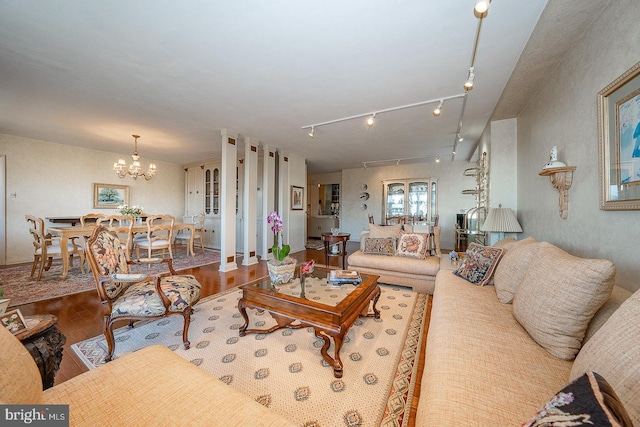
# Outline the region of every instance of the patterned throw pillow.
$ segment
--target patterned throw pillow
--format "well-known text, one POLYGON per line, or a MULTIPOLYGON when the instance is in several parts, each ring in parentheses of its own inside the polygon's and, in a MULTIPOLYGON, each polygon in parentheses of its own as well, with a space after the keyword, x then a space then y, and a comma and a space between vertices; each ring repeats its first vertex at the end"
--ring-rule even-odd
POLYGON ((393 255, 395 251, 395 238, 366 238, 364 248, 362 251, 363 254, 382 255, 393 255))
POLYGON ((396 252, 396 256, 424 259, 428 248, 428 242, 429 234, 411 233, 406 233, 401 235, 396 252))
POLYGON ((485 246, 475 243, 471 243, 466 253, 462 263, 454 272, 454 274, 474 284, 483 286, 489 282, 495 268, 503 253, 503 249, 485 246))
POLYGON ((594 372, 587 372, 557 393, 532 419, 525 423, 522 427, 586 426, 613 427, 632 427, 633 425, 628 414, 613 389, 604 378, 594 372))

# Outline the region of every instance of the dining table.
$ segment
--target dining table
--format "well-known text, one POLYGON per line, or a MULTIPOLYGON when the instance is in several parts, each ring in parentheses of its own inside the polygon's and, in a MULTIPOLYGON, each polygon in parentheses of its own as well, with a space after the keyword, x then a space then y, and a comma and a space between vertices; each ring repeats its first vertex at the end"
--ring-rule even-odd
MULTIPOLYGON (((60 226, 48 227, 47 230, 51 235, 60 238, 61 253, 63 268, 61 280, 65 280, 68 274, 69 264, 68 244, 70 239, 79 237, 84 238, 89 238, 92 234, 96 227, 94 224, 89 226, 60 226)), ((190 229, 190 238, 187 253, 195 258, 194 245, 194 236, 195 228, 193 223, 179 223, 175 222, 173 227, 173 231, 190 229)), ((147 226, 145 222, 138 224, 134 224, 132 228, 132 233, 142 233, 147 231, 147 226)))

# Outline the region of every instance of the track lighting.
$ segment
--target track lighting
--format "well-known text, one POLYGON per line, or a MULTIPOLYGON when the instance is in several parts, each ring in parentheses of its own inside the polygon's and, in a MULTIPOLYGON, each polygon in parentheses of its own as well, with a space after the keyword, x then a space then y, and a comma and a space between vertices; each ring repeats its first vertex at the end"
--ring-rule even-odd
POLYGON ((458 142, 462 142, 464 139, 458 132, 457 137, 458 142))
POLYGON ((433 110, 433 114, 435 117, 439 117, 440 116, 443 105, 444 100, 441 99, 438 104, 436 108, 433 110))
POLYGON ((474 81, 475 77, 474 68, 472 65, 469 69, 469 71, 468 78, 464 84, 464 89, 467 91, 472 90, 474 85, 474 81))
POLYGON ((373 126, 375 117, 376 117, 376 113, 373 113, 372 115, 368 117, 367 122, 366 122, 369 127, 373 126))
POLYGON ((440 157, 438 157, 440 156, 436 157, 435 161, 436 163, 440 163, 440 157))
POLYGON ((315 127, 313 126, 312 125, 311 130, 308 134, 309 138, 314 138, 315 127))
POLYGON ((477 0, 474 7, 474 14, 477 18, 481 19, 485 18, 488 14, 488 11, 491 0, 477 0))

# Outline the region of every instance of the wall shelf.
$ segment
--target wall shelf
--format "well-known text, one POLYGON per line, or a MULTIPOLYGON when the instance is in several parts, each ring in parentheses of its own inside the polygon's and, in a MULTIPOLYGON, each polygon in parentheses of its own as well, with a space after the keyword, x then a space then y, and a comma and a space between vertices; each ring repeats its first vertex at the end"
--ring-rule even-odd
POLYGON ((559 201, 560 215, 562 219, 566 219, 568 216, 569 199, 568 195, 568 191, 571 187, 572 183, 573 173, 576 169, 576 166, 563 166, 565 167, 560 167, 544 169, 538 174, 541 176, 550 176, 552 185, 559 193, 559 201))

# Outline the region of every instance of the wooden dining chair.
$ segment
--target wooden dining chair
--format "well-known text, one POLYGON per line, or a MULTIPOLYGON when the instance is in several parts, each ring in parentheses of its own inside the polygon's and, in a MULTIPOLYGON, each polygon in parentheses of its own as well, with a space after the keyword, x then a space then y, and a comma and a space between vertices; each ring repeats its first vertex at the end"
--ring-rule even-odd
MULTIPOLYGON (((193 241, 199 241, 203 254, 204 254, 203 232, 204 228, 204 222, 205 216, 203 212, 192 215, 192 223, 194 224, 193 237, 193 241)), ((178 241, 185 242, 185 245, 188 245, 191 240, 191 229, 174 229, 174 247, 178 241)), ((188 254, 188 248, 187 251, 188 254)))
POLYGON ((136 257, 138 261, 147 262, 156 262, 159 258, 152 256, 152 252, 162 250, 162 259, 168 250, 169 258, 173 258, 172 246, 173 236, 173 230, 175 219, 172 215, 149 215, 146 220, 147 229, 146 234, 146 239, 136 240, 133 241, 136 251, 136 257), (147 252, 145 257, 141 258, 140 253, 141 249, 147 252))
MULTIPOLYGON (((34 277, 37 268, 38 272, 36 278, 37 282, 41 280, 43 271, 48 271, 52 264, 54 258, 62 259, 62 251, 59 240, 50 238, 52 237, 45 233, 44 219, 39 218, 28 214, 24 215, 29 227, 29 232, 33 239, 34 253, 34 257, 30 277, 34 277)), ((79 256, 81 273, 84 273, 85 253, 83 245, 78 243, 76 238, 72 238, 68 245, 68 250, 70 265, 73 265, 73 255, 79 256)))
POLYGON ((80 217, 81 226, 83 227, 90 226, 95 226, 99 218, 106 216, 106 214, 102 213, 89 213, 80 217))

